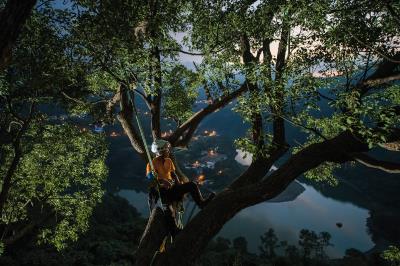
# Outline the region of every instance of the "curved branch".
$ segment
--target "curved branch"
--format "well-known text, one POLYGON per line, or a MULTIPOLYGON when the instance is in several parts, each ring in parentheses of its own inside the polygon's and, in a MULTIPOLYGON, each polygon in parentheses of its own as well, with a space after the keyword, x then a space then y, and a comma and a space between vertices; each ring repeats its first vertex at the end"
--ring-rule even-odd
POLYGON ((129 102, 127 96, 127 90, 121 89, 120 94, 120 100, 121 110, 118 115, 117 117, 129 139, 133 148, 142 156, 144 157, 145 156, 144 151, 144 144, 132 123, 133 117, 132 111, 132 107, 129 102))
POLYGON ((218 99, 213 103, 202 109, 193 115, 185 122, 173 132, 173 134, 166 139, 173 145, 171 146, 175 146, 181 136, 183 136, 186 131, 190 129, 196 128, 203 119, 208 115, 214 112, 227 105, 231 101, 237 98, 247 90, 247 81, 245 81, 240 88, 233 92, 225 96, 218 99))
POLYGON ((346 32, 355 40, 360 44, 363 45, 367 48, 379 55, 386 60, 391 62, 394 63, 399 64, 400 62, 400 60, 392 58, 388 55, 385 54, 381 51, 380 51, 369 45, 364 42, 349 31, 346 32))
POLYGON ((177 140, 175 144, 176 147, 184 147, 188 145, 200 122, 200 120, 198 123, 194 123, 186 132, 186 133, 177 140))
POLYGON ((29 114, 27 118, 23 122, 22 126, 19 130, 12 144, 14 151, 14 155, 11 163, 7 170, 7 171, 2 181, 2 185, 0 193, 0 218, 2 214, 7 200, 8 194, 12 184, 12 178, 17 169, 20 161, 23 155, 21 145, 21 140, 26 131, 27 131, 34 114, 35 103, 31 103, 29 110, 29 114))
POLYGON ((380 147, 390 151, 400 151, 400 141, 396 141, 398 142, 394 142, 379 144, 380 147))
POLYGON ((61 94, 66 98, 79 104, 84 104, 93 105, 101 103, 107 102, 111 101, 108 99, 102 99, 91 102, 86 102, 81 100, 68 95, 68 94, 64 93, 66 92, 61 91, 61 94))
POLYGON ((7 199, 9 191, 11 187, 11 184, 12 178, 19 164, 20 160, 22 156, 22 153, 19 141, 19 138, 17 141, 13 143, 14 152, 14 156, 10 165, 3 179, 3 182, 2 187, 0 193, 0 216, 2 215, 7 199))
POLYGON ((113 117, 114 107, 117 102, 120 101, 120 88, 119 88, 117 93, 109 100, 106 106, 106 113, 109 120, 109 121, 113 121, 114 120, 113 117))
POLYGON ((400 51, 390 58, 394 60, 389 60, 385 58, 378 66, 374 73, 365 80, 357 84, 356 86, 360 91, 361 96, 366 95, 370 90, 374 88, 374 86, 396 80, 400 78, 398 72, 395 70, 399 67, 400 60, 400 51), (397 61, 398 63, 392 61, 397 61))
POLYGON ((206 54, 204 53, 196 53, 182 50, 178 50, 178 52, 189 55, 196 56, 202 56, 206 54))
POLYGON ((400 164, 398 163, 390 162, 386 161, 378 160, 366 154, 362 153, 355 153, 357 154, 352 154, 353 158, 358 162, 368 167, 377 169, 390 173, 400 173, 400 164))
POLYGON ((388 83, 393 81, 400 80, 400 74, 396 74, 398 75, 394 75, 382 78, 370 79, 362 83, 365 85, 371 86, 375 86, 388 83))

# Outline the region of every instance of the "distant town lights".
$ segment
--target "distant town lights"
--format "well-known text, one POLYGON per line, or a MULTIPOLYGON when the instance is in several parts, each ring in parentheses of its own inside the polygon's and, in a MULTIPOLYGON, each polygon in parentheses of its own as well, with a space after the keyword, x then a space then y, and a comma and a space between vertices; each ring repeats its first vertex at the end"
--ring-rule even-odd
POLYGON ((170 129, 169 131, 163 132, 161 133, 161 137, 163 137, 164 138, 169 136, 172 135, 173 131, 170 129))
POLYGON ((117 132, 113 131, 112 133, 111 131, 110 137, 116 137, 120 136, 117 132))
POLYGON ((210 138, 212 136, 216 136, 217 134, 218 133, 214 130, 209 133, 210 138))
POLYGON ((205 176, 206 175, 202 174, 198 176, 197 179, 198 184, 201 185, 205 182, 205 176))
POLYGON ((212 157, 212 156, 216 156, 216 151, 215 151, 212 149, 208 151, 208 155, 212 157))
POLYGON ((207 136, 212 137, 217 136, 217 132, 214 130, 208 131, 210 130, 206 130, 203 132, 205 136, 207 136))

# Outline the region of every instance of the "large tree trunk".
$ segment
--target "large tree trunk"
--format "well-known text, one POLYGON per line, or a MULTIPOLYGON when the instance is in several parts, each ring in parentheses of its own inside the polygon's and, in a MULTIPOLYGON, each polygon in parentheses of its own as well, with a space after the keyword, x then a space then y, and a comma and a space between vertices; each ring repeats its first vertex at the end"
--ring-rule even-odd
POLYGON ((152 212, 149 218, 148 223, 141 239, 136 254, 136 265, 149 265, 150 263, 157 255, 156 253, 163 241, 163 240, 168 233, 167 227, 164 218, 164 214, 162 210, 157 207, 152 212))
MULTIPOLYGON (((305 172, 317 166, 326 161, 341 163, 351 160, 350 154, 354 152, 363 152, 368 150, 368 146, 360 141, 349 132, 344 132, 333 139, 311 145, 294 155, 283 165, 269 176, 255 183, 234 189, 227 189, 218 194, 214 200, 210 202, 208 206, 196 215, 176 237, 173 244, 165 252, 157 257, 154 265, 191 265, 204 249, 212 238, 216 235, 226 222, 241 210, 248 207, 273 198, 280 194, 293 180, 305 172)), ((142 260, 138 265, 147 265, 151 262, 142 260)), ((146 230, 147 235, 152 230, 146 230)), ((154 252, 154 250, 145 252, 148 253, 154 252)), ((262 173, 253 172, 257 175, 262 173)), ((144 248, 139 249, 144 252, 144 248)), ((150 235, 146 238, 152 238, 150 235)))
POLYGON ((9 0, 6 5, 4 9, 0 11, 0 70, 4 68, 9 62, 11 58, 11 54, 12 48, 20 32, 22 27, 29 16, 32 9, 37 1, 35 0, 9 0))

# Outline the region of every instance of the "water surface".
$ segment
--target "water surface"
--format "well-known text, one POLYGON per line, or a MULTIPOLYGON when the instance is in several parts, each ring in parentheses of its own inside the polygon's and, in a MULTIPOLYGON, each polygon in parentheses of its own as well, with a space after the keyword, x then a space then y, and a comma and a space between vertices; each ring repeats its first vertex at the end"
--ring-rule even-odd
MULTIPOLYGON (((258 247, 261 243, 260 236, 270 228, 274 229, 279 239, 287 241, 291 244, 297 244, 299 231, 304 228, 317 232, 328 231, 332 236, 331 242, 334 246, 328 248, 328 255, 333 258, 343 256, 346 249, 351 248, 356 248, 362 251, 366 251, 373 247, 374 244, 367 232, 367 228, 366 221, 369 216, 368 210, 360 208, 352 204, 339 201, 325 197, 311 186, 301 183, 305 190, 293 200, 288 202, 266 202, 245 209, 240 212, 224 226, 218 235, 228 238, 232 240, 237 237, 242 236, 247 237, 249 252, 258 252, 258 247), (344 224, 340 229, 336 225, 337 222, 344 224)), ((119 195, 125 198, 141 213, 143 217, 148 217, 149 213, 147 203, 147 194, 125 189, 118 192, 119 195)), ((188 216, 194 203, 190 203, 186 211, 186 217, 188 216)))

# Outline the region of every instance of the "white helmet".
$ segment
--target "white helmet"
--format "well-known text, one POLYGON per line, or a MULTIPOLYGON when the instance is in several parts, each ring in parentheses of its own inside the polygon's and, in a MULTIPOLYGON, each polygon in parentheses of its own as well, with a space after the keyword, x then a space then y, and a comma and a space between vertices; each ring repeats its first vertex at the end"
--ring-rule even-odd
POLYGON ((162 139, 158 139, 154 141, 151 146, 151 151, 156 154, 159 155, 162 151, 170 149, 171 145, 168 141, 162 139))

